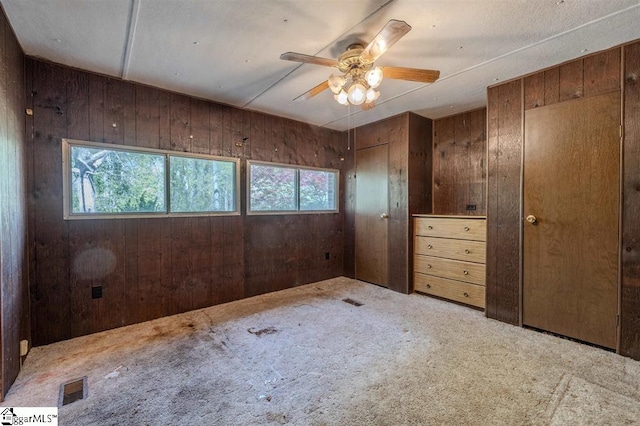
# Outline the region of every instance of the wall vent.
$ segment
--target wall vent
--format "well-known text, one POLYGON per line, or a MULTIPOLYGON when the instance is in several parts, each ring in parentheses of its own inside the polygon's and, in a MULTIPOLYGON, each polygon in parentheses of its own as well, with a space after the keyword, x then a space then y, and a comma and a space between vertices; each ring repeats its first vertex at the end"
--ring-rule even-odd
POLYGON ((82 378, 76 379, 61 385, 60 388, 60 392, 58 404, 58 408, 63 406, 82 399, 86 399, 87 395, 87 375, 82 378))

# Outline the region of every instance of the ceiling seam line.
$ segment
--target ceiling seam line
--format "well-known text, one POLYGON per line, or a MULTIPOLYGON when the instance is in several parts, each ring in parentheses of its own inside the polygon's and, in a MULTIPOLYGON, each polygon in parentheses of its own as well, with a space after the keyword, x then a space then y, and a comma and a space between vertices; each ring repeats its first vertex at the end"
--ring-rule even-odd
MULTIPOLYGON (((348 29, 342 33, 334 40, 323 47, 314 54, 314 56, 318 54, 324 50, 328 48, 350 32, 355 28, 376 14, 383 9, 387 7, 397 0, 389 0, 370 13, 348 29)), ((244 104, 241 108, 246 108, 256 100, 282 81, 292 73, 299 69, 299 68, 305 64, 301 63, 276 81, 254 97, 244 104)))
POLYGON ((131 0, 131 4, 127 26, 127 30, 121 65, 121 77, 123 80, 127 80, 128 76, 131 54, 133 46, 140 8, 140 0, 131 0))
MULTIPOLYGON (((578 30, 620 14, 625 13, 633 9, 640 7, 640 3, 605 16, 585 23, 575 27, 525 46, 480 63, 443 77, 438 79, 436 82, 424 84, 375 104, 380 105, 406 95, 430 86, 439 82, 462 74, 492 63, 499 60, 520 52, 530 49, 544 43, 566 35, 578 30)), ((320 125, 318 126, 322 127, 345 119, 345 117, 339 119, 333 120, 320 125)), ((350 116, 359 114, 363 112, 362 110, 351 113, 350 116)))

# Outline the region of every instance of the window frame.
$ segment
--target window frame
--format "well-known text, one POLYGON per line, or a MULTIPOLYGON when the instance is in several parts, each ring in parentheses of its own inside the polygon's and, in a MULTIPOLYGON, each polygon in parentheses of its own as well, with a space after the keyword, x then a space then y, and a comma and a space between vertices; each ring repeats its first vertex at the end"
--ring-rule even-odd
POLYGON ((203 154, 121 145, 63 138, 62 143, 63 207, 63 220, 109 219, 156 218, 227 216, 237 216, 241 214, 240 204, 241 184, 241 169, 240 158, 234 157, 226 157, 203 154), (107 150, 134 153, 148 153, 164 156, 164 195, 166 212, 143 212, 137 213, 133 212, 119 213, 73 213, 73 201, 71 183, 71 150, 73 146, 80 147, 109 149, 107 150), (234 163, 235 167, 234 177, 235 181, 234 195, 235 199, 235 210, 226 212, 171 212, 170 185, 171 174, 170 163, 170 156, 210 160, 234 163))
POLYGON ((247 160, 246 175, 246 213, 248 216, 255 215, 272 215, 313 214, 333 214, 340 213, 339 196, 340 198, 340 170, 336 169, 324 168, 272 162, 251 160, 247 160), (283 168, 295 169, 295 192, 296 210, 261 210, 255 211, 251 209, 251 166, 252 164, 283 168), (300 170, 318 171, 325 172, 335 173, 336 177, 336 182, 334 194, 334 201, 335 209, 327 210, 300 210, 300 170))

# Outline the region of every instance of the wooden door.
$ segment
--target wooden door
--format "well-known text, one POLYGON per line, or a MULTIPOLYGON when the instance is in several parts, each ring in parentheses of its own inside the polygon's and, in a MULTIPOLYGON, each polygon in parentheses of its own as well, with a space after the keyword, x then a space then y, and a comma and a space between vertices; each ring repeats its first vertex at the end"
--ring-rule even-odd
POLYGON ((355 254, 356 278, 361 280, 388 287, 388 241, 386 216, 388 212, 388 144, 356 150, 356 179, 355 254))
POLYGON ((525 111, 524 169, 524 257, 523 324, 607 347, 616 348, 617 299, 619 182, 620 130, 620 93, 616 91, 608 94, 561 103, 525 111), (532 224, 525 219, 531 214, 538 220, 532 224))

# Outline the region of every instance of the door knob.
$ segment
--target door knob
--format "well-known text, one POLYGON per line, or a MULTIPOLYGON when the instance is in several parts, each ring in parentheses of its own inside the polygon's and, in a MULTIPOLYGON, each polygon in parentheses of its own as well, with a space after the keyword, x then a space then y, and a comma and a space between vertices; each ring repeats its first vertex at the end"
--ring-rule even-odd
POLYGON ((528 215, 526 218, 526 221, 532 224, 534 224, 538 221, 537 220, 536 216, 532 215, 528 215))
POLYGON ((382 213, 380 217, 383 219, 386 219, 390 216, 386 213, 382 213))

